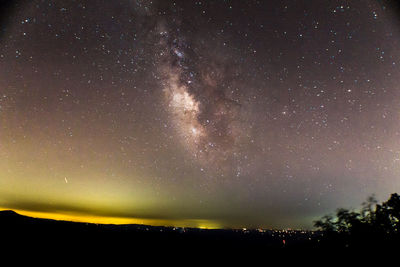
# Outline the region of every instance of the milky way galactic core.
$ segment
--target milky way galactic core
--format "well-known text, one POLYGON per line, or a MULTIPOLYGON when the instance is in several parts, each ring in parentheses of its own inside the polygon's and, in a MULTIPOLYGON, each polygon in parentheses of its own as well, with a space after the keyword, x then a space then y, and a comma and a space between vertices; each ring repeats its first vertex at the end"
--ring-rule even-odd
POLYGON ((38 216, 94 222, 131 223, 200 227, 312 228, 314 220, 339 208, 358 208, 372 193, 381 201, 400 189, 400 19, 397 8, 389 1, 227 1, 96 0, 72 1, 14 1, 2 12, 0 42, 0 207, 38 216))

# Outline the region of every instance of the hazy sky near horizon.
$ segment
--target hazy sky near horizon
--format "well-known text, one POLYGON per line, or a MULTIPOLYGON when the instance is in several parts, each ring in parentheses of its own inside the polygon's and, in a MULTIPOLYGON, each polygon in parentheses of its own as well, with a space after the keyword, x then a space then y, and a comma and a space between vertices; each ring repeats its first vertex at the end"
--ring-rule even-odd
POLYGON ((178 222, 193 226, 292 228, 311 228, 313 220, 340 207, 356 208, 372 194, 385 201, 392 192, 400 192, 400 18, 385 1, 240 1, 216 0, 208 1, 126 0, 112 1, 100 0, 62 1, 34 0, 16 2, 3 16, 0 37, 0 207, 40 212, 130 218, 178 222))

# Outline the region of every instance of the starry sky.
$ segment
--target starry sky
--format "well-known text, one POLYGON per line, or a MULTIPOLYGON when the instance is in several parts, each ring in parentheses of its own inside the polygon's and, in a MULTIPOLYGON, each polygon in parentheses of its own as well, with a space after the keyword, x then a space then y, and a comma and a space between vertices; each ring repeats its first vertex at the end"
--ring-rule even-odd
POLYGON ((356 208, 372 194, 383 201, 392 193, 400 191, 400 18, 390 1, 252 0, 171 1, 167 0, 99 0, 65 1, 34 0, 13 2, 1 13, 0 50, 0 207, 53 218, 98 222, 131 223, 216 228, 296 228, 311 229, 314 220, 341 207, 356 208))

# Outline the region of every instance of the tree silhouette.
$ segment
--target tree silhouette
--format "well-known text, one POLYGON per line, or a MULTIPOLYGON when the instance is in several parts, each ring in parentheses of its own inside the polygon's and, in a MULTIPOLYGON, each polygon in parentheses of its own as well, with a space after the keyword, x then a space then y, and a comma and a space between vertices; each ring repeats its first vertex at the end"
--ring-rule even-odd
POLYGON ((329 246, 357 248, 366 247, 385 247, 392 246, 399 243, 400 239, 400 195, 394 192, 387 201, 381 204, 377 204, 375 197, 369 197, 362 207, 361 212, 351 211, 344 209, 338 209, 335 217, 329 216, 324 216, 319 220, 314 222, 314 226, 321 230, 323 235, 322 240, 322 246, 329 246))

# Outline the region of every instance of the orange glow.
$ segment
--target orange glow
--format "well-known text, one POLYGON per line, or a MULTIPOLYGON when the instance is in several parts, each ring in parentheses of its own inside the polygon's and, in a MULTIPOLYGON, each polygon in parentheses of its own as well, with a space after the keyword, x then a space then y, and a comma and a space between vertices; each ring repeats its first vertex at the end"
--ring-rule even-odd
MULTIPOLYGON (((203 220, 180 220, 182 221, 174 220, 148 219, 135 218, 113 217, 100 216, 88 215, 76 213, 55 213, 45 212, 29 211, 17 209, 12 209, 19 214, 35 218, 51 219, 56 220, 63 221, 82 222, 86 223, 105 224, 136 224, 156 226, 177 227, 188 227, 206 229, 219 229, 222 227, 220 225, 214 222, 203 220)), ((0 210, 8 210, 5 208, 0 206, 0 210)))

